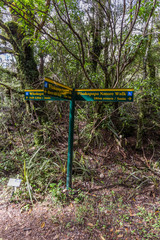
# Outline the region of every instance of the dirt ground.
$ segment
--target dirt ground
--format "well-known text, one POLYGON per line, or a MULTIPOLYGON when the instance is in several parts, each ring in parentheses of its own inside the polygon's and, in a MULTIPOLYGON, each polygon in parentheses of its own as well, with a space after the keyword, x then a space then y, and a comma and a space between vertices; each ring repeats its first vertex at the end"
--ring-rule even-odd
MULTIPOLYGON (((69 230, 64 229, 63 224, 58 222, 53 221, 53 217, 55 216, 58 209, 49 207, 51 202, 47 202, 43 203, 38 203, 32 208, 26 211, 22 211, 23 205, 21 204, 17 204, 11 203, 8 207, 5 203, 0 205, 0 239, 7 240, 19 240, 23 239, 28 240, 34 239, 38 240, 45 239, 65 239, 63 240, 70 239, 86 239, 86 234, 84 229, 80 229, 73 227, 69 230)), ((70 216, 72 210, 66 209, 65 212, 65 217, 70 216)), ((65 223, 67 220, 65 218, 65 223)))
POLYGON ((75 201, 71 201, 66 205, 54 205, 50 195, 42 202, 36 202, 32 208, 27 202, 9 203, 10 197, 9 193, 5 198, 1 188, 0 209, 0 240, 33 240, 31 239, 39 240, 43 239, 48 240, 68 240, 72 239, 76 240, 91 239, 104 240, 119 239, 123 240, 159 239, 158 236, 160 233, 160 213, 159 215, 160 203, 159 197, 151 196, 151 190, 139 195, 128 202, 129 190, 123 187, 108 186, 107 188, 97 187, 87 192, 87 196, 90 196, 84 204, 79 205, 78 211, 79 215, 77 215, 77 205, 75 201), (104 205, 104 199, 106 200, 107 196, 111 196, 114 193, 111 200, 115 203, 111 204, 109 197, 107 201, 107 206, 104 205), (119 192, 123 197, 116 200, 116 196, 120 196, 119 192), (87 202, 93 203, 85 206, 87 202))
MULTIPOLYGON (((61 240, 96 240, 148 240, 156 240, 160 239, 160 194, 159 181, 152 171, 147 172, 139 170, 144 168, 144 164, 142 164, 139 156, 134 155, 134 159, 131 154, 127 157, 125 153, 122 151, 119 158, 126 165, 116 164, 112 160, 114 156, 111 151, 109 159, 102 156, 104 160, 97 170, 97 174, 94 177, 94 181, 80 181, 74 182, 75 189, 81 189, 82 199, 80 195, 73 196, 68 201, 61 203, 55 203, 50 193, 47 194, 43 200, 35 201, 32 207, 29 200, 16 199, 16 196, 11 203, 11 189, 7 187, 8 178, 0 185, 0 240, 61 240), (136 172, 133 167, 133 163, 136 164, 136 172)), ((97 155, 92 155, 93 161, 97 155)), ((64 196, 62 191, 62 196, 64 196)))

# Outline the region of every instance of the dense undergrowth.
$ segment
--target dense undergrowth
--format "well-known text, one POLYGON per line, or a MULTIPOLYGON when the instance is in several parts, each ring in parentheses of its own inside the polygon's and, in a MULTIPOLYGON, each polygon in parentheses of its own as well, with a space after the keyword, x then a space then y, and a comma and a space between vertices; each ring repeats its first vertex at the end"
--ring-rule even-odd
MULTIPOLYGON (((65 190, 66 182, 66 170, 68 139, 68 116, 69 106, 67 102, 63 103, 46 103, 46 109, 47 121, 42 122, 31 112, 27 114, 24 103, 15 99, 15 103, 2 111, 0 154, 0 162, 1 186, 3 186, 3 192, 1 198, 9 197, 9 203, 18 203, 21 207, 21 211, 29 211, 33 205, 40 201, 45 201, 47 196, 51 196, 51 206, 59 209, 57 213, 52 217, 52 222, 60 227, 62 232, 68 232, 73 235, 72 230, 79 229, 84 230, 85 236, 89 239, 95 239, 96 235, 98 239, 158 239, 160 224, 159 203, 160 187, 159 189, 160 173, 160 167, 159 128, 156 124, 146 120, 145 126, 148 126, 143 133, 143 143, 141 149, 136 149, 138 115, 136 104, 121 104, 118 109, 109 104, 100 106, 104 110, 100 113, 96 113, 96 106, 93 104, 76 104, 73 173, 73 189, 69 191, 65 190), (11 196, 11 189, 6 187, 7 182, 10 177, 18 178, 22 179, 21 187, 11 196), (64 212, 69 208, 72 214, 64 212)), ((158 113, 157 116, 156 123, 158 123, 158 113)))
MULTIPOLYGON (((158 108, 155 107, 154 116, 158 116, 152 121, 153 116, 149 119, 145 118, 144 121, 141 149, 136 150, 137 136, 138 112, 136 103, 131 103, 120 104, 117 109, 113 104, 77 103, 75 115, 74 153, 73 174, 75 181, 95 181, 98 173, 99 177, 103 172, 109 168, 109 161, 128 169, 128 177, 126 176, 127 181, 132 177, 137 188, 145 183, 152 182, 156 187, 159 183, 160 170, 159 155, 159 131, 158 108)), ((1 150, 0 156, 1 160, 0 165, 0 172, 2 176, 19 176, 23 181, 22 186, 27 186, 28 192, 21 190, 20 194, 23 199, 28 195, 36 200, 37 196, 44 195, 50 188, 51 184, 58 183, 61 179, 65 184, 66 172, 68 129, 68 116, 69 106, 68 102, 58 103, 51 102, 46 104, 44 112, 47 117, 45 121, 40 119, 33 111, 27 112, 25 108, 25 103, 17 98, 17 94, 13 94, 12 101, 6 98, 7 106, 3 106, 1 114, 1 142, 0 146, 1 150)))

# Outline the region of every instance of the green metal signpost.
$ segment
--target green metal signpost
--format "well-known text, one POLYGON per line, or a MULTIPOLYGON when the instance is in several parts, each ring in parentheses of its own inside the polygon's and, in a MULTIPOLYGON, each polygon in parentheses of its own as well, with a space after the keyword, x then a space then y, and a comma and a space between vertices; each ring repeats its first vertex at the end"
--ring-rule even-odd
POLYGON ((68 148, 67 171, 66 188, 68 189, 72 187, 72 171, 73 151, 73 147, 74 125, 74 117, 75 101, 94 101, 117 102, 133 102, 134 89, 73 89, 69 87, 55 81, 49 78, 45 78, 44 85, 44 90, 40 89, 32 90, 25 90, 25 100, 48 101, 70 101, 69 125, 69 127, 68 148))
POLYGON ((72 94, 72 98, 70 102, 70 106, 69 121, 69 129, 68 146, 68 152, 67 167, 67 171, 66 188, 68 189, 72 187, 72 170, 73 154, 73 145, 74 129, 74 116, 75 104, 75 100, 74 96, 75 92, 73 88, 72 94))

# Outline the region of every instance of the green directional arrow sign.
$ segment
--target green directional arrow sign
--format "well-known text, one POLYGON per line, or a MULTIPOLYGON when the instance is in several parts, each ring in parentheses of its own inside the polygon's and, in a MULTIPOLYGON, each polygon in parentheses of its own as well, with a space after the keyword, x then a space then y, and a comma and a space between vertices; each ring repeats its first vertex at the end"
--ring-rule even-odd
POLYGON ((75 100, 80 101, 97 101, 114 102, 132 102, 133 100, 134 89, 75 89, 75 100))
POLYGON ((40 101, 60 101, 67 100, 62 98, 57 97, 47 96, 44 95, 44 90, 42 89, 34 89, 30 90, 25 90, 25 100, 29 100, 40 101))
POLYGON ((51 79, 47 78, 45 78, 44 85, 44 93, 45 95, 57 97, 62 98, 67 100, 71 100, 72 96, 72 91, 73 89, 69 87, 55 81, 51 79))

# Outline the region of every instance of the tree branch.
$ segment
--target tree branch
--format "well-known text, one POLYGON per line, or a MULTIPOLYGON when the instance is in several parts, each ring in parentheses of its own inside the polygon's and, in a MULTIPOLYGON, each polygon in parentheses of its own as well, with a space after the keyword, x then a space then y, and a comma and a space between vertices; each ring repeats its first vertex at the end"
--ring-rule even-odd
POLYGON ((1 35, 2 38, 0 39, 5 40, 7 41, 13 45, 15 49, 18 49, 18 46, 12 35, 12 34, 9 28, 5 23, 4 25, 4 23, 0 18, 0 27, 4 29, 9 38, 7 38, 1 35), (2 39, 3 38, 5 39, 2 39))
MULTIPOLYGON (((134 60, 137 53, 140 47, 143 42, 144 39, 142 37, 142 39, 139 43, 137 47, 137 49, 135 49, 135 51, 133 55, 128 58, 128 61, 124 62, 121 68, 122 69, 119 69, 118 75, 115 83, 113 87, 114 88, 115 88, 119 80, 119 76, 121 76, 123 72, 130 63, 134 60)), ((141 2, 141 0, 139 0, 139 2, 135 16, 128 33, 122 43, 119 51, 119 54, 121 54, 122 49, 126 41, 129 37, 131 33, 136 22, 136 20, 138 16, 139 11, 141 2)), ((158 0, 154 0, 153 6, 151 11, 146 22, 142 35, 144 38, 146 35, 146 31, 148 27, 149 23, 150 20, 152 16, 155 9, 155 8, 157 1, 158 0)), ((119 62, 120 64, 120 60, 119 58, 119 62)))
MULTIPOLYGON (((0 35, 0 39, 4 41, 10 42, 10 39, 2 35, 0 35)), ((0 26, 1 26, 1 25, 0 24, 0 26)))
POLYGON ((0 52, 1 50, 0 54, 4 54, 8 53, 11 54, 15 54, 15 53, 11 48, 7 47, 0 47, 0 52))
POLYGON ((48 9, 44 12, 44 15, 40 24, 39 23, 39 28, 36 28, 35 34, 34 35, 36 39, 38 35, 38 32, 40 32, 44 26, 47 19, 47 14, 49 10, 50 4, 50 0, 46 0, 46 6, 44 6, 48 9))
POLYGON ((67 14, 68 22, 60 15, 59 9, 54 2, 55 9, 58 15, 61 20, 62 21, 66 24, 73 33, 75 37, 76 36, 77 37, 80 43, 81 48, 82 60, 83 66, 85 63, 85 57, 83 43, 82 38, 80 36, 75 30, 72 25, 70 20, 67 6, 65 0, 64 0, 65 4, 65 6, 67 14))
POLYGON ((2 72, 14 77, 17 77, 17 73, 9 71, 10 70, 0 67, 0 73, 2 70, 2 72))
POLYGON ((24 94, 24 91, 21 91, 17 90, 10 86, 1 82, 0 81, 0 85, 16 93, 20 94, 24 94))

